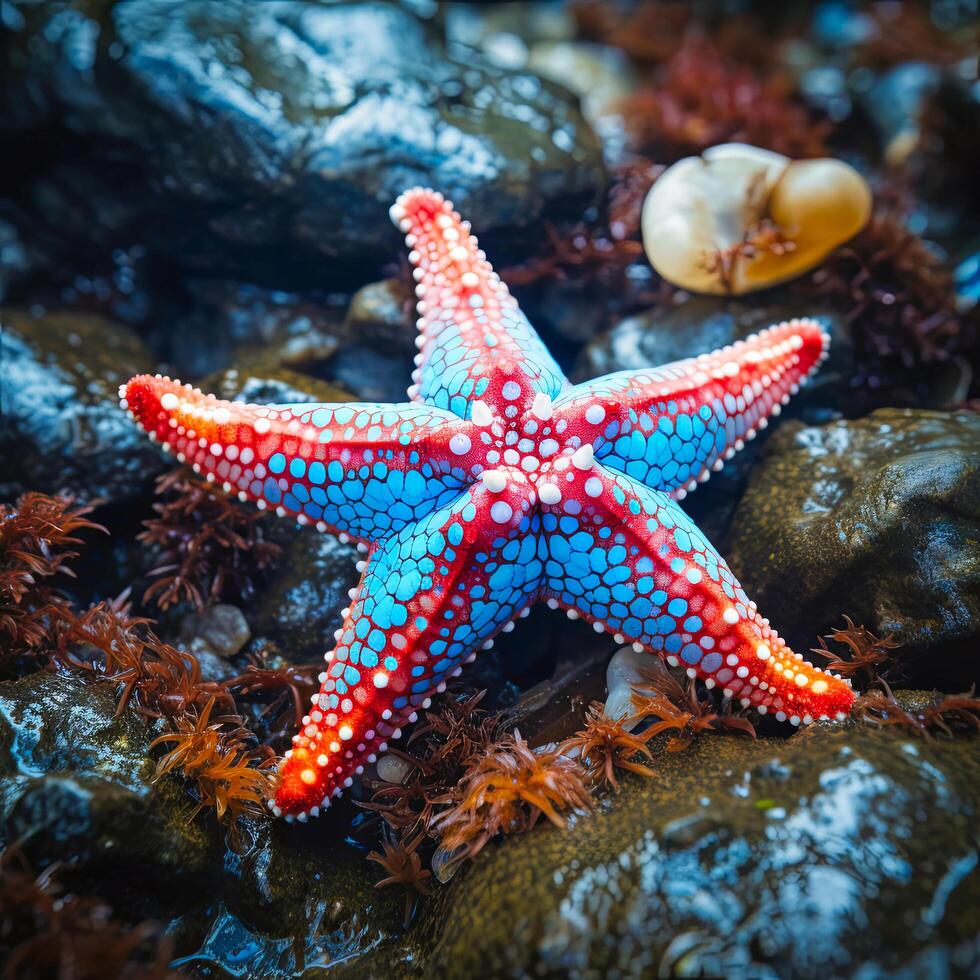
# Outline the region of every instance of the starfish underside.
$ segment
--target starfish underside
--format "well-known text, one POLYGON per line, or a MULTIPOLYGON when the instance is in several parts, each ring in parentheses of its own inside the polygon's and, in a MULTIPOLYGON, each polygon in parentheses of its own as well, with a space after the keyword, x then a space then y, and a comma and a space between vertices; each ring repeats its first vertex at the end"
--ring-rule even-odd
POLYGON ((828 337, 814 320, 786 322, 717 352, 655 369, 620 372, 572 387, 449 202, 433 190, 417 188, 401 195, 391 217, 405 233, 418 286, 418 353, 408 403, 250 405, 226 402, 164 377, 137 376, 121 389, 122 402, 153 438, 226 490, 305 524, 351 538, 367 554, 312 705, 282 765, 274 812, 303 820, 328 806, 475 654, 540 599, 661 657, 759 711, 798 724, 847 712, 855 697, 846 681, 802 661, 761 617, 725 563, 677 503, 766 425, 826 355, 828 337))

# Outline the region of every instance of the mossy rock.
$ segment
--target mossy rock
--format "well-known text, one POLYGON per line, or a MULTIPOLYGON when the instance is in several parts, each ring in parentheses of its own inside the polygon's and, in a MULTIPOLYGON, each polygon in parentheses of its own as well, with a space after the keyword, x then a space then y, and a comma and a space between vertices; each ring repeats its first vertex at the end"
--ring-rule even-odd
POLYGON ((193 818, 194 803, 180 779, 168 778, 154 785, 150 741, 163 730, 127 710, 116 716, 116 701, 110 688, 85 683, 80 680, 40 672, 0 686, 0 796, 5 840, 16 843, 40 868, 59 861, 62 879, 152 913, 180 895, 190 898, 219 868, 223 835, 214 821, 193 818))
POLYGON ((0 476, 0 498, 10 499, 28 490, 51 493, 63 490, 85 501, 120 502, 140 495, 163 466, 159 456, 119 404, 118 387, 133 375, 153 369, 153 356, 131 331, 99 316, 72 312, 46 313, 38 316, 22 311, 5 311, 0 343, 3 383, 0 387, 0 458, 16 463, 0 476))
POLYGON ((564 831, 546 824, 523 836, 488 846, 473 865, 426 903, 414 939, 425 951, 421 974, 446 977, 750 976, 768 978, 874 975, 912 968, 912 975, 965 975, 978 964, 975 911, 980 900, 980 876, 976 869, 976 829, 980 804, 980 759, 975 738, 926 741, 864 726, 819 724, 786 741, 704 736, 682 754, 667 753, 662 735, 654 743, 656 778, 631 777, 591 815, 576 817, 564 831))
POLYGON ((951 689, 980 679, 976 651, 980 633, 980 414, 965 411, 949 413, 906 409, 881 409, 861 420, 834 422, 821 427, 785 426, 770 439, 765 459, 757 466, 735 516, 729 553, 731 566, 760 607, 798 650, 813 646, 816 636, 841 623, 844 613, 879 634, 893 633, 903 646, 895 655, 904 671, 919 683, 951 689))

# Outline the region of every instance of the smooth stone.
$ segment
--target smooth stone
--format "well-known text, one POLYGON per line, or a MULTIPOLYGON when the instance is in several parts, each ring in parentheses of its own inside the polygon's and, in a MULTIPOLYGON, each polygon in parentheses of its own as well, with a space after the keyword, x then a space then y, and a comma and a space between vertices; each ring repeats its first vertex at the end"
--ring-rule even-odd
POLYGON ((196 655, 205 652, 226 660, 238 654, 250 638, 251 632, 244 614, 238 607, 230 604, 218 604, 186 616, 181 625, 181 638, 188 650, 196 655))

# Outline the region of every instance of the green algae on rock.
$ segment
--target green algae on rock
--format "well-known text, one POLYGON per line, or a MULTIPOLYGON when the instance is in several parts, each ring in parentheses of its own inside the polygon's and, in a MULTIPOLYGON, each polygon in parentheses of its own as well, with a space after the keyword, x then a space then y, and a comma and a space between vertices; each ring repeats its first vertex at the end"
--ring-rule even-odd
POLYGON ((25 311, 4 311, 0 342, 0 360, 3 375, 0 387, 0 456, 12 463, 0 474, 0 498, 13 498, 30 489, 45 492, 67 491, 81 500, 111 502, 129 500, 143 492, 163 466, 158 453, 141 438, 118 403, 118 387, 135 371, 151 370, 154 358, 134 333, 99 316, 71 312, 52 312, 36 316, 25 311))
POLYGON ((18 843, 28 855, 45 864, 61 861, 64 877, 86 882, 98 881, 100 886, 142 907, 162 900, 147 883, 168 889, 168 902, 175 890, 186 894, 221 867, 220 835, 189 819, 193 804, 178 781, 168 780, 152 786, 153 763, 149 756, 152 727, 130 711, 116 717, 116 701, 107 689, 43 671, 0 686, 0 793, 5 841, 18 843))
POLYGON ((473 867, 425 904, 416 939, 430 949, 423 970, 444 977, 752 976, 762 978, 852 977, 924 969, 963 976, 980 963, 974 916, 980 896, 975 833, 980 807, 975 740, 928 742, 862 727, 817 725, 791 740, 705 739, 679 755, 665 752, 663 736, 652 742, 659 779, 625 778, 623 790, 597 813, 579 818, 564 832, 547 826, 485 850, 473 867))
POLYGON ((881 409, 862 419, 837 421, 818 428, 791 423, 773 435, 735 514, 730 549, 732 567, 778 622, 792 624, 788 637, 802 649, 812 645, 816 635, 837 625, 845 613, 880 636, 891 632, 904 647, 895 653, 901 670, 920 682, 958 689, 978 680, 976 649, 980 630, 980 414, 968 411, 946 413, 911 409, 881 409))

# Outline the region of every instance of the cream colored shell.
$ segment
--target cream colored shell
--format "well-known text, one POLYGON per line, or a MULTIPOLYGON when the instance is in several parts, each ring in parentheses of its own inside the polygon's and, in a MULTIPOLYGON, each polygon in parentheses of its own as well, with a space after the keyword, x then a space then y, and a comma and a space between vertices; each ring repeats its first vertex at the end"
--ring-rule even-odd
POLYGON ((652 266, 667 280, 690 291, 713 294, 741 294, 768 287, 799 275, 818 264, 830 251, 857 233, 866 224, 871 212, 871 192, 865 180, 850 166, 833 158, 793 161, 782 155, 743 144, 726 144, 707 149, 701 157, 688 157, 669 168, 656 182, 645 200, 642 216, 643 244, 652 266), (737 253, 726 277, 712 263, 713 256, 733 248, 765 218, 773 222, 794 247, 783 254, 763 251, 754 256, 737 253))

